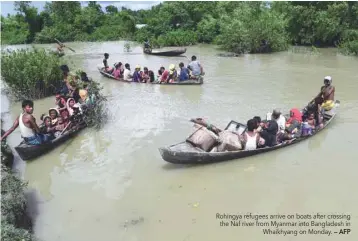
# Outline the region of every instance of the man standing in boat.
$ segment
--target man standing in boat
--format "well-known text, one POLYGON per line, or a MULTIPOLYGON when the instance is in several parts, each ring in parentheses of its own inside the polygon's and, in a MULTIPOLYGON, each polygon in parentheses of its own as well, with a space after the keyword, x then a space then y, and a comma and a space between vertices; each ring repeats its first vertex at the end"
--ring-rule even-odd
POLYGON ((152 52, 149 40, 147 39, 144 43, 144 52, 147 52, 151 53, 152 52))
POLYGON ((20 126, 20 130, 22 138, 23 138, 28 145, 38 145, 43 144, 43 143, 48 141, 48 140, 47 136, 40 133, 40 129, 36 123, 36 119, 33 116, 34 105, 33 101, 29 100, 24 100, 22 103, 23 114, 22 112, 19 117, 17 117, 11 128, 7 131, 4 134, 1 138, 1 141, 13 132, 16 128, 20 126))
POLYGON ((317 95, 316 100, 317 98, 321 99, 321 110, 324 111, 330 111, 334 106, 334 102, 335 88, 332 84, 332 77, 330 76, 326 76, 324 79, 324 86, 321 87, 321 92, 317 95))
POLYGON ((63 44, 57 44, 57 48, 58 54, 64 54, 64 49, 62 49, 66 46, 63 44))

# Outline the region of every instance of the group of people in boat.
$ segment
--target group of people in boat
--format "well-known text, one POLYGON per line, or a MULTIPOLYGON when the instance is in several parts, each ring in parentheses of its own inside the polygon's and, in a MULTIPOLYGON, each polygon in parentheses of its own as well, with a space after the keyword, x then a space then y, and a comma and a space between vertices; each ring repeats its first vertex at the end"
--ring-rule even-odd
MULTIPOLYGON (((289 117, 287 119, 278 109, 274 109, 272 113, 269 113, 264 121, 258 115, 247 121, 246 130, 242 133, 237 133, 240 137, 235 139, 238 140, 237 150, 253 150, 264 147, 272 147, 286 141, 291 141, 294 139, 311 135, 324 126, 324 115, 327 111, 331 111, 335 105, 334 100, 335 88, 332 84, 332 79, 329 75, 324 78, 324 86, 322 86, 320 92, 314 99, 302 112, 296 108, 291 108, 289 117)), ((220 136, 221 131, 216 128, 214 130, 211 126, 207 128, 220 136)), ((207 134, 208 140, 213 139, 207 134)), ((237 126, 236 130, 241 126, 237 126)), ((202 125, 204 123, 198 123, 202 125)))
POLYGON ((316 131, 323 127, 324 123, 324 112, 331 111, 334 107, 334 100, 335 88, 332 84, 332 77, 327 75, 324 79, 324 86, 322 86, 320 92, 308 106, 302 112, 296 108, 290 109, 290 114, 288 119, 278 110, 276 109, 266 117, 267 121, 261 121, 261 118, 257 116, 247 122, 247 131, 244 132, 242 136, 242 142, 244 146, 244 150, 253 150, 260 147, 271 147, 281 143, 287 141, 301 137, 312 135, 316 131))
POLYGON ((66 131, 75 130, 83 124, 83 113, 89 105, 93 104, 93 99, 88 94, 88 84, 90 80, 84 72, 81 73, 81 81, 84 85, 78 86, 78 77, 71 73, 67 65, 63 65, 60 67, 63 72, 63 77, 64 79, 62 88, 57 91, 55 97, 55 107, 49 109, 48 113, 41 115, 40 119, 42 123, 38 125, 36 119, 33 115, 34 108, 34 104, 32 100, 24 100, 22 103, 22 108, 23 112, 17 117, 12 127, 1 136, 1 140, 2 140, 12 133, 18 126, 20 129, 21 135, 27 145, 40 145, 48 142, 64 134, 66 131))
POLYGON ((196 80, 205 73, 201 64, 197 59, 196 56, 192 56, 191 61, 187 67, 185 67, 183 62, 179 63, 178 69, 175 64, 171 64, 167 70, 164 66, 161 66, 156 75, 153 70, 149 70, 146 66, 142 69, 140 65, 135 66, 133 73, 131 70, 131 66, 127 62, 124 66, 122 62, 115 63, 114 68, 110 67, 108 64, 109 54, 105 52, 103 62, 104 67, 101 69, 112 76, 116 79, 122 79, 126 81, 129 81, 141 83, 151 83, 155 82, 162 83, 170 83, 184 81, 192 80, 196 80))

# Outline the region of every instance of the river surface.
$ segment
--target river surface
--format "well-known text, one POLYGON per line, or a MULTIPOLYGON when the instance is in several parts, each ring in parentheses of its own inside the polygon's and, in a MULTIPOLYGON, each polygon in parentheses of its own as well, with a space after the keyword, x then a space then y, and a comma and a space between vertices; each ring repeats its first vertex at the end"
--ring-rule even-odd
MULTIPOLYGON (((358 118, 358 58, 337 55, 335 49, 324 49, 312 55, 302 49, 266 55, 247 55, 236 58, 215 57, 219 51, 212 45, 203 45, 188 47, 186 56, 196 55, 206 71, 204 86, 168 86, 122 83, 102 77, 97 70, 97 66, 101 65, 104 51, 110 54, 109 64, 119 61, 148 67, 156 72, 161 64, 168 68, 170 63, 189 62, 185 57, 169 58, 143 55, 139 46, 132 45, 132 52, 124 53, 123 42, 104 42, 100 43, 68 43, 76 52, 66 51, 70 67, 82 68, 94 79, 102 83, 107 96, 111 118, 102 130, 84 130, 79 136, 32 162, 26 163, 20 160, 17 164, 29 186, 38 190, 38 200, 35 221, 35 234, 44 241, 149 241, 200 241, 273 240, 358 240, 358 193, 355 185, 358 181, 358 154, 357 150, 358 118), (301 107, 317 94, 325 75, 331 75, 336 89, 336 98, 341 101, 340 113, 329 128, 311 139, 292 147, 253 157, 204 166, 178 166, 167 163, 161 159, 158 147, 183 141, 193 130, 189 118, 202 117, 222 128, 232 119, 244 122, 256 115, 264 116, 275 107, 287 111, 293 107, 301 107), (313 235, 296 237, 279 235, 264 236, 259 227, 220 227, 216 213, 236 214, 249 212, 259 214, 309 214, 318 212, 350 213, 353 233, 329 238, 325 235, 313 235)), ((8 103, 2 95, 2 112, 9 110, 11 114, 5 115, 5 129, 21 110, 21 103, 8 103)), ((35 101, 35 114, 39 120, 39 115, 54 106, 54 97, 35 101)), ((15 147, 20 141, 19 129, 8 138, 11 145, 15 147)), ((54 45, 41 45, 48 48, 54 45)))

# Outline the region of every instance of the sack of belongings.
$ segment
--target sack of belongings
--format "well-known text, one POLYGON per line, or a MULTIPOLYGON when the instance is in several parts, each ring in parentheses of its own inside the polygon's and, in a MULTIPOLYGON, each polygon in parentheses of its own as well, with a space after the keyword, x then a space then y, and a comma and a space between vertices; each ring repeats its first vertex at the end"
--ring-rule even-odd
POLYGON ((199 148, 205 151, 210 151, 214 145, 215 146, 218 142, 219 138, 216 134, 211 131, 209 131, 206 127, 195 124, 194 127, 196 128, 195 132, 186 139, 186 141, 199 148))
POLYGON ((218 152, 231 151, 237 151, 242 149, 242 145, 238 135, 227 130, 225 130, 219 133, 219 141, 220 143, 217 149, 218 152))

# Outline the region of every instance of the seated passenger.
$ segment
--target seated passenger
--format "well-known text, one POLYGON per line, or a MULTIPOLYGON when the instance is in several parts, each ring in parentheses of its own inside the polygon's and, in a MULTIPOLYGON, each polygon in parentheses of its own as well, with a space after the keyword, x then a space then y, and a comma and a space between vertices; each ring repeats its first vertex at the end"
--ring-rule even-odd
POLYGON ((150 83, 152 83, 156 81, 155 77, 154 72, 150 70, 149 73, 149 77, 150 83))
POLYGON ((191 70, 191 76, 192 74, 191 78, 194 79, 195 79, 199 76, 204 74, 203 68, 201 64, 197 60, 196 56, 192 56, 191 60, 192 60, 189 64, 187 68, 191 70))
POLYGON ((55 96, 55 103, 58 109, 61 110, 66 109, 66 99, 62 96, 60 92, 57 92, 55 96))
POLYGON ((40 125, 40 130, 42 134, 47 135, 49 140, 53 139, 54 137, 53 133, 55 129, 52 127, 51 122, 51 117, 47 115, 42 115, 40 119, 44 122, 40 125))
POLYGON ((177 72, 175 68, 175 65, 173 64, 172 63, 169 67, 169 75, 167 81, 167 83, 171 83, 176 81, 177 77, 177 72))
POLYGON ((316 128, 316 122, 314 113, 310 112, 307 117, 307 120, 306 120, 309 125, 310 125, 313 130, 316 128))
POLYGON ((307 136, 312 135, 313 131, 313 130, 312 126, 308 123, 308 118, 307 116, 303 116, 302 122, 301 135, 302 136, 307 136))
POLYGON ((58 119, 57 125, 56 125, 54 129, 55 129, 55 133, 54 134, 56 138, 60 136, 62 132, 65 128, 65 125, 63 121, 62 117, 58 117, 57 119, 58 119))
POLYGON ((260 133, 261 137, 265 140, 265 146, 271 147, 277 144, 277 140, 278 126, 277 122, 274 120, 270 120, 265 123, 262 123, 261 126, 263 129, 260 133))
POLYGON ((54 126, 56 125, 58 120, 57 119, 59 115, 59 113, 57 109, 56 108, 52 108, 50 109, 49 110, 49 115, 51 119, 51 125, 54 126))
POLYGON ((116 64, 114 71, 113 70, 112 74, 115 79, 119 79, 121 76, 121 66, 120 64, 116 64))
POLYGON ((70 117, 68 110, 66 110, 68 109, 64 110, 61 112, 60 113, 62 119, 65 126, 69 123, 69 115, 70 117))
MULTIPOLYGON (((286 124, 286 128, 285 130, 287 134, 291 134, 292 139, 293 138, 298 136, 294 136, 297 132, 298 134, 301 127, 302 119, 302 113, 296 108, 294 108, 290 110, 290 117, 287 121, 286 124)), ((289 139, 291 139, 290 137, 289 139)))
POLYGON ((261 132, 262 130, 261 124, 262 122, 261 117, 257 116, 253 117, 253 118, 256 122, 257 125, 255 129, 256 132, 261 132))
POLYGON ((280 132, 284 133, 286 126, 286 118, 282 115, 280 110, 276 109, 274 109, 272 113, 271 118, 268 118, 274 120, 277 122, 279 128, 279 132, 280 132))
POLYGON ((247 123, 247 131, 245 131, 242 135, 242 143, 244 147, 244 150, 255 150, 259 144, 260 138, 260 134, 254 131, 257 126, 257 121, 253 119, 250 119, 247 123))
POLYGON ((135 67, 135 70, 133 74, 133 82, 142 82, 142 78, 140 72, 141 67, 138 65, 135 67))
POLYGON ((67 101, 66 106, 70 116, 72 116, 74 111, 73 106, 74 108, 75 102, 76 101, 72 98, 69 98, 67 101))
POLYGON ((169 75, 169 71, 167 69, 166 71, 164 67, 161 67, 160 70, 162 74, 160 80, 161 84, 162 82, 166 83, 168 80, 169 75))
POLYGON ((130 66, 127 62, 125 65, 125 69, 123 73, 123 79, 126 81, 132 81, 132 77, 133 77, 130 70, 130 66))
POLYGON ((179 63, 180 70, 179 81, 184 81, 189 80, 189 72, 188 68, 184 67, 184 65, 181 61, 181 63, 179 63))
POLYGON ((142 78, 142 82, 147 83, 150 78, 149 75, 149 71, 147 67, 144 67, 144 70, 141 75, 142 78))

